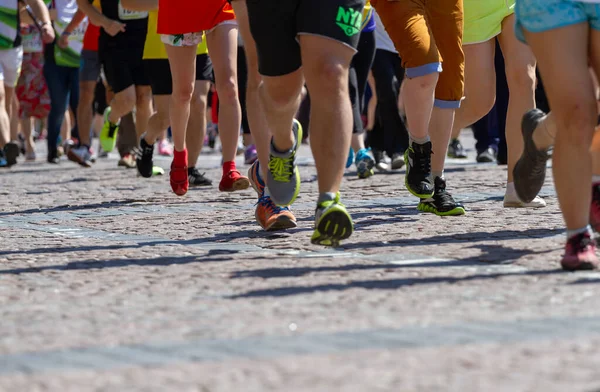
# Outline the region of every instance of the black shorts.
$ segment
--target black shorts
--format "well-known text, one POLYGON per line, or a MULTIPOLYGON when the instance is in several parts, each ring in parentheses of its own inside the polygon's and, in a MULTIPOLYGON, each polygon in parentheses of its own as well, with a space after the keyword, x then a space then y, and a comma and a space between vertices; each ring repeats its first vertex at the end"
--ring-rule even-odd
POLYGON ((150 82, 145 71, 142 58, 144 48, 131 47, 126 49, 109 45, 101 45, 99 49, 99 53, 107 83, 115 94, 123 91, 131 86, 149 86, 150 82))
MULTIPOLYGON (((172 77, 169 62, 167 59, 146 59, 144 62, 144 66, 147 74, 150 80, 153 95, 172 95, 172 77)), ((213 81, 213 67, 210 58, 207 54, 196 55, 196 81, 213 81)))
POLYGON ((300 47, 297 38, 301 34, 322 36, 336 40, 344 44, 356 49, 361 31, 362 13, 366 0, 246 0, 251 31, 256 43, 259 60, 259 69, 261 74, 267 76, 282 76, 295 71, 300 68, 302 64, 300 47))

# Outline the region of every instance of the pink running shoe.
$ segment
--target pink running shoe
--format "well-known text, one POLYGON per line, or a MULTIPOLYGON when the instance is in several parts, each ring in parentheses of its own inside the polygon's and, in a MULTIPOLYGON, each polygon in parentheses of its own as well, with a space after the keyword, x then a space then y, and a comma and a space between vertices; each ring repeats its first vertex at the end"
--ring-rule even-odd
POLYGON ((172 145, 167 139, 164 139, 159 142, 158 147, 158 151, 159 155, 164 156, 173 156, 174 149, 172 145))
POLYGON ((585 270, 590 270, 598 268, 598 260, 595 253, 596 249, 596 243, 594 239, 592 239, 589 233, 585 232, 574 236, 568 239, 565 248, 565 253, 561 261, 561 265, 563 269, 568 271, 585 270))
POLYGON ((590 210, 590 224, 596 233, 600 233, 600 182, 592 185, 592 200, 590 210))

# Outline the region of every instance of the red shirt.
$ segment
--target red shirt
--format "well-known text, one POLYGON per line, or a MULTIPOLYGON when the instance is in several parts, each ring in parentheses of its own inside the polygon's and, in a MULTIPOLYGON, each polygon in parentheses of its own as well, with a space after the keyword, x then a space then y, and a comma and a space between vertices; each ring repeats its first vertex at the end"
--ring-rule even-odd
POLYGON ((100 33, 100 27, 96 26, 91 23, 89 23, 84 36, 83 45, 83 50, 98 51, 98 44, 100 33))
POLYGON ((157 31, 159 34, 172 35, 193 33, 210 30, 223 22, 236 19, 231 5, 225 0, 159 0, 158 23, 158 27, 157 31))

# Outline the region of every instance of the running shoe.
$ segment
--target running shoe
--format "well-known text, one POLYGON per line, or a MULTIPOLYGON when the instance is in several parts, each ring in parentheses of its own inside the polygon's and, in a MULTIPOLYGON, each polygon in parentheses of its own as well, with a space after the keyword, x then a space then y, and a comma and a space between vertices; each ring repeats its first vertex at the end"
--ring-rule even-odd
POLYGON ((346 169, 350 168, 351 167, 353 162, 354 162, 354 150, 350 146, 349 153, 346 164, 346 169))
POLYGON ((424 212, 433 213, 439 216, 456 216, 465 214, 465 210, 464 206, 456 202, 452 196, 446 190, 446 181, 440 177, 436 177, 434 181, 435 189, 433 197, 428 199, 421 199, 421 200, 418 206, 418 210, 424 212))
POLYGON ((170 184, 173 191, 176 195, 181 196, 185 195, 187 193, 189 186, 189 182, 188 169, 187 165, 181 167, 175 165, 175 160, 171 163, 170 178, 170 184))
POLYGON ((113 151, 116 145, 118 131, 120 125, 111 123, 108 119, 111 112, 111 108, 107 107, 104 112, 104 123, 99 136, 101 148, 106 152, 109 153, 113 151))
POLYGON ((118 165, 120 167, 124 167, 129 169, 136 168, 136 162, 135 157, 131 154, 126 154, 119 160, 118 165))
POLYGON ((493 148, 487 148, 487 149, 477 154, 476 161, 479 163, 491 163, 496 161, 496 153, 493 148))
POLYGON ((546 173, 546 165, 547 161, 550 157, 548 150, 540 151, 537 149, 533 140, 533 134, 536 128, 545 116, 545 113, 538 109, 533 109, 525 114, 522 121, 522 133, 524 141, 524 150, 513 171, 514 181, 516 191, 519 198, 525 202, 530 202, 537 196, 544 184, 546 173))
POLYGON ((87 146, 81 146, 77 147, 73 147, 67 150, 67 155, 68 159, 84 167, 90 167, 92 166, 90 150, 87 146))
POLYGON ((231 170, 226 174, 224 174, 220 182, 219 187, 220 192, 233 192, 246 189, 250 187, 250 182, 248 178, 241 175, 239 171, 235 170, 231 170))
POLYGON ((467 158, 467 155, 459 139, 452 139, 449 145, 447 154, 449 158, 463 159, 467 158))
POLYGON ((384 172, 389 170, 389 166, 387 162, 386 161, 385 153, 383 151, 379 150, 373 150, 373 154, 375 161, 375 168, 380 171, 384 172))
POLYGON ((165 173, 164 169, 158 166, 153 166, 152 171, 152 176, 161 176, 165 174, 165 173))
POLYGON ((248 165, 252 165, 258 158, 256 146, 253 144, 247 147, 246 147, 244 155, 245 155, 245 164, 248 165))
POLYGON ((391 166, 392 170, 400 170, 405 164, 404 154, 400 153, 394 153, 392 156, 391 166))
POLYGON ((432 183, 431 172, 431 165, 432 143, 428 142, 422 144, 418 144, 413 142, 409 148, 405 151, 405 162, 407 162, 405 180, 405 184, 409 192, 415 196, 424 199, 432 198, 434 194, 434 187, 432 183))
POLYGON ((596 233, 600 233, 600 182, 592 185, 592 199, 590 211, 590 224, 596 233))
POLYGON ((20 154, 20 150, 18 144, 14 142, 9 142, 5 144, 4 148, 4 152, 8 167, 15 165, 17 163, 17 159, 20 154))
POLYGON ((588 232, 584 232, 568 239, 565 248, 565 253, 561 261, 561 265, 563 269, 568 271, 585 270, 590 270, 598 268, 598 260, 596 254, 596 242, 593 240, 588 232))
POLYGON ((27 162, 32 162, 36 160, 37 158, 35 151, 30 151, 32 152, 27 152, 25 158, 27 162))
POLYGON ((8 164, 3 149, 0 149, 0 168, 8 167, 8 164))
POLYGON ((212 185, 212 181, 209 179, 205 177, 205 173, 201 173, 194 167, 190 167, 192 168, 188 168, 188 177, 189 185, 192 186, 208 186, 212 185))
POLYGON ((173 152, 174 150, 173 145, 166 139, 164 139, 159 142, 158 147, 158 151, 159 155, 163 156, 167 156, 169 157, 173 156, 173 152))
POLYGON ((255 216, 256 220, 263 229, 267 231, 273 231, 284 230, 297 227, 296 219, 288 207, 279 207, 275 205, 269 196, 264 196, 259 198, 255 212, 255 216))
POLYGON ((154 164, 153 163, 154 144, 148 144, 146 141, 144 135, 140 139, 139 146, 141 147, 135 149, 136 157, 136 164, 138 172, 142 177, 147 178, 152 177, 154 164))
POLYGON ((367 149, 360 149, 356 154, 356 158, 355 162, 358 174, 358 178, 363 179, 373 176, 375 174, 373 169, 375 165, 375 161, 369 154, 367 149))
POLYGON ((325 246, 338 247, 341 241, 348 238, 352 235, 354 228, 352 219, 345 207, 340 201, 340 195, 338 191, 335 200, 318 203, 315 214, 315 229, 311 239, 311 243, 325 246))
POLYGON ((248 178, 252 187, 257 193, 259 198, 263 196, 265 188, 265 184, 260 174, 260 165, 257 159, 248 170, 248 178))
POLYGON ((292 204, 298 196, 300 189, 300 176, 298 168, 296 164, 296 156, 301 143, 303 130, 301 125, 298 121, 294 119, 292 130, 295 140, 295 144, 291 151, 281 153, 276 150, 271 143, 271 149, 269 165, 267 175, 267 182, 272 200, 279 206, 288 206, 292 204))
POLYGON ((542 208, 547 206, 546 202, 541 197, 537 196, 532 200, 528 202, 525 202, 519 199, 517 195, 509 195, 505 194, 503 205, 504 208, 542 208))

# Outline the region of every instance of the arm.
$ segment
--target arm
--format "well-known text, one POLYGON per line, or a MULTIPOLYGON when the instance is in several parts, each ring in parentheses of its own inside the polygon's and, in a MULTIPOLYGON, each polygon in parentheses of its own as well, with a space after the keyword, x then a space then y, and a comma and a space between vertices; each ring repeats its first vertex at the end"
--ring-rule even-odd
POLYGON ((70 23, 66 27, 63 33, 61 35, 58 44, 61 48, 67 48, 68 44, 69 37, 73 32, 81 23, 86 17, 85 13, 79 9, 78 9, 76 13, 70 23))
POLYGON ((110 19, 105 16, 88 1, 90 0, 77 0, 79 10, 83 11, 94 25, 102 27, 108 35, 114 36, 121 32, 125 32, 125 25, 117 21, 110 19))
POLYGON ((122 0, 122 4, 124 8, 135 11, 153 11, 158 9, 158 0, 122 0))
MULTIPOLYGON (((51 19, 50 14, 48 9, 42 0, 25 0, 25 2, 31 10, 34 17, 41 22, 39 26, 42 36, 43 42, 48 43, 52 43, 55 39, 54 30, 51 25, 51 19)), ((31 22, 37 23, 37 21, 33 21, 31 22)))

